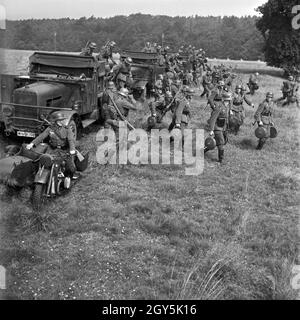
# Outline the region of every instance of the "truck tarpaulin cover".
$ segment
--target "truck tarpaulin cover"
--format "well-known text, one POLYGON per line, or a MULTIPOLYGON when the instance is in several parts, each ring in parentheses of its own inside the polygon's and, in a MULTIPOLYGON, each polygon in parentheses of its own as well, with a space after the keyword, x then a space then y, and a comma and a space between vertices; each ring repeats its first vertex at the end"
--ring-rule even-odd
POLYGON ((81 56, 78 54, 73 54, 51 53, 46 53, 36 52, 30 56, 29 60, 30 64, 34 63, 35 64, 39 64, 43 65, 60 67, 79 68, 93 68, 97 66, 100 62, 94 57, 90 56, 81 56))

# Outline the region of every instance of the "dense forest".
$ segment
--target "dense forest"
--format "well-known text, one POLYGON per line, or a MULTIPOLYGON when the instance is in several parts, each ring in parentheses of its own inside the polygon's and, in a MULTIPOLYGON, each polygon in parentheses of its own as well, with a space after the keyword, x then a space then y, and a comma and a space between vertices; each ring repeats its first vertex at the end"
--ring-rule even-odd
POLYGON ((45 50, 54 50, 55 46, 58 51, 79 51, 85 45, 88 40, 95 41, 100 48, 108 40, 114 40, 120 48, 125 49, 138 50, 142 48, 146 41, 161 43, 162 40, 174 50, 178 49, 181 44, 191 44, 205 49, 209 57, 251 60, 264 59, 263 51, 264 41, 263 37, 256 27, 257 18, 248 16, 239 18, 234 16, 226 17, 203 17, 199 16, 185 17, 156 16, 141 14, 133 14, 129 16, 116 16, 108 18, 83 17, 79 19, 54 19, 7 21, 7 27, 5 39, 0 40, 0 47, 4 47, 16 49, 45 50))

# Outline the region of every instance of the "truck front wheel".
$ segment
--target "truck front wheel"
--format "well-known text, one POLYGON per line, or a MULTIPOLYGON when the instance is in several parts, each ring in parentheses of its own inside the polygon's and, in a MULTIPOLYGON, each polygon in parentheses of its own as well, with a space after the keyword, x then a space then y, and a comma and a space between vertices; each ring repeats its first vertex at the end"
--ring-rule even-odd
POLYGON ((80 120, 77 118, 72 118, 69 123, 69 127, 70 126, 73 133, 77 141, 78 140, 81 138, 81 132, 82 128, 81 127, 80 120))

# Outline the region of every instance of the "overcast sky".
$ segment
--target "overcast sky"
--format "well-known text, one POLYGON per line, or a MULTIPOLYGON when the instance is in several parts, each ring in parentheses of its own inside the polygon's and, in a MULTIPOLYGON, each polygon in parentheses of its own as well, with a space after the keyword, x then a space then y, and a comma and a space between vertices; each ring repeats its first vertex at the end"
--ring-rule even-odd
POLYGON ((0 4, 4 5, 6 9, 7 19, 12 20, 34 18, 59 18, 63 17, 78 18, 84 16, 89 17, 93 15, 96 17, 110 17, 116 15, 128 15, 132 13, 160 14, 174 16, 185 16, 198 15, 203 16, 212 15, 216 16, 231 15, 241 16, 246 15, 257 15, 254 9, 260 5, 267 2, 267 0, 171 0, 0 0, 0 4))

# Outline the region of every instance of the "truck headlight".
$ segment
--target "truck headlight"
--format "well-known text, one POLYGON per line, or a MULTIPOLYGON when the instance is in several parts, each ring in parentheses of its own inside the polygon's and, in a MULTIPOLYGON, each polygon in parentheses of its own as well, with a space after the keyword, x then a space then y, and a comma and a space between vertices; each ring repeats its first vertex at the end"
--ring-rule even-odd
POLYGON ((4 106, 2 110, 2 112, 4 116, 9 117, 13 115, 13 108, 9 106, 4 106))

